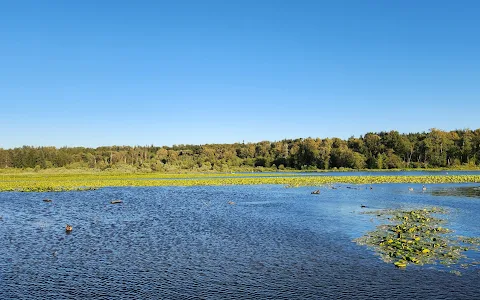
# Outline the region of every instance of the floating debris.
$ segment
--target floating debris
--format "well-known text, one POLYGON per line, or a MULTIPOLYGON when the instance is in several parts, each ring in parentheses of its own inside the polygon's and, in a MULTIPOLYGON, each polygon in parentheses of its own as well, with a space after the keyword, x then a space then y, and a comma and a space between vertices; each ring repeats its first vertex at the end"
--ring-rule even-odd
POLYGON ((114 204, 119 204, 124 202, 121 200, 113 200, 109 203, 114 204))
POLYGON ((52 200, 50 199, 43 199, 43 202, 52 202, 52 200))
POLYGON ((228 204, 233 205, 235 205, 235 202, 231 201, 228 201, 228 204))
MULTIPOLYGON (((411 264, 419 265, 439 263, 445 265, 450 265, 457 264, 462 259, 468 259, 463 252, 470 250, 478 251, 480 244, 480 238, 474 237, 455 237, 450 229, 443 227, 445 220, 438 218, 437 215, 449 213, 448 211, 437 207, 416 210, 388 210, 369 212, 363 212, 366 214, 373 214, 379 217, 388 217, 390 224, 378 225, 377 229, 355 240, 356 244, 370 246, 379 254, 383 261, 392 263, 399 268, 404 268, 411 264)), ((475 264, 473 263, 467 264, 462 264, 462 266, 475 264)))
POLYGON ((320 194, 320 190, 314 190, 316 191, 312 191, 311 194, 320 194))

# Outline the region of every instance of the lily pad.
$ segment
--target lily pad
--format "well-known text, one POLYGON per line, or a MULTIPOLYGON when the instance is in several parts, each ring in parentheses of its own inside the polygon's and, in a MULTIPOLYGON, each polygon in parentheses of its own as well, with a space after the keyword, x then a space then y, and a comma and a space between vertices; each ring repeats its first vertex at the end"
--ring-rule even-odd
MULTIPOLYGON (((449 213, 444 209, 436 207, 414 210, 387 210, 368 212, 363 214, 371 214, 384 219, 389 223, 380 225, 374 230, 355 240, 356 243, 372 247, 379 256, 386 262, 393 263, 396 267, 405 268, 410 264, 421 265, 439 263, 445 265, 451 265, 456 264, 467 259, 466 255, 462 252, 469 250, 478 251, 480 244, 480 238, 474 237, 461 237, 453 235, 453 231, 445 227, 446 221, 439 216, 449 213)), ((462 264, 462 266, 469 265, 474 265, 475 262, 468 264, 462 264)))

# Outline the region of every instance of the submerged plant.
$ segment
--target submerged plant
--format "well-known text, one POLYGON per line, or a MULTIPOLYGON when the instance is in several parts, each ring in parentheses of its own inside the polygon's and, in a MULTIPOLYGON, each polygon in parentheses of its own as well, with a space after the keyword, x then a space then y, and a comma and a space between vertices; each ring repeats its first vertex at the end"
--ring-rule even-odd
MULTIPOLYGON (((462 259, 466 259, 465 251, 472 250, 477 251, 480 244, 480 238, 462 237, 454 236, 453 231, 442 226, 447 222, 437 216, 449 213, 444 209, 436 207, 417 210, 386 210, 370 212, 365 212, 387 219, 390 223, 377 226, 376 230, 370 232, 354 241, 359 244, 370 246, 379 254, 383 261, 393 263, 396 267, 403 268, 410 264, 420 265, 429 264, 437 264, 450 265, 458 263, 462 259)), ((461 266, 468 266, 468 264, 464 264, 461 266)))

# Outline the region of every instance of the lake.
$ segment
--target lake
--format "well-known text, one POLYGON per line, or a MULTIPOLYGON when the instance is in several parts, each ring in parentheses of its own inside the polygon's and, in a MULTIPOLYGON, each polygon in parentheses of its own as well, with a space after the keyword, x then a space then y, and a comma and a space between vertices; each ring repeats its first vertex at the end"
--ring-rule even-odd
MULTIPOLYGON (((355 244, 352 240, 375 228, 379 222, 361 211, 389 208, 417 208, 427 206, 440 206, 451 210, 446 226, 465 236, 480 236, 480 201, 479 184, 448 184, 428 185, 425 193, 419 185, 395 184, 380 184, 369 186, 336 185, 338 189, 323 187, 286 188, 275 185, 201 187, 171 187, 103 188, 96 191, 48 193, 0 192, 0 299, 65 299, 69 298, 126 299, 355 299, 387 298, 392 299, 478 299, 480 295, 480 269, 478 265, 465 270, 455 266, 409 266, 403 270, 380 260, 371 249, 355 244), (65 228, 66 223, 73 225, 72 233, 66 235, 65 228), (109 204, 114 198, 123 200, 122 204, 109 204), (457 269, 462 271, 462 277, 449 272, 457 269), (309 193, 320 188, 319 196, 309 193), (46 198, 53 199, 50 203, 42 202, 46 198)), ((469 258, 480 261, 479 252, 471 252, 469 258)))

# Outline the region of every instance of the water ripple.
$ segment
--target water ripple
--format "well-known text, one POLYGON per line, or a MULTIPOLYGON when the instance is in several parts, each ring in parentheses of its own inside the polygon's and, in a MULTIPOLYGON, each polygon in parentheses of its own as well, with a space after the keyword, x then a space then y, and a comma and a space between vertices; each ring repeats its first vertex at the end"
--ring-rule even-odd
MULTIPOLYGON (((437 299, 476 299, 480 294, 478 269, 467 271, 460 277, 432 268, 411 268, 400 270, 382 262, 369 250, 355 245, 350 240, 365 229, 374 225, 357 213, 361 203, 379 207, 433 202, 438 198, 427 194, 410 195, 399 191, 403 186, 379 187, 373 190, 323 190, 321 195, 311 196, 309 188, 287 189, 276 186, 113 188, 84 192, 46 193, 0 193, 0 200, 0 275, 0 299, 87 299, 226 299, 397 299, 414 298, 437 299), (66 223, 74 225, 72 234, 65 234, 66 223), (123 199, 123 204, 110 204, 111 199, 123 199), (45 197, 54 200, 50 203, 42 202, 45 197)), ((468 219, 458 227, 465 231, 478 229, 479 221, 468 219)), ((473 202, 461 202, 467 212, 478 214, 480 207, 473 202)))

